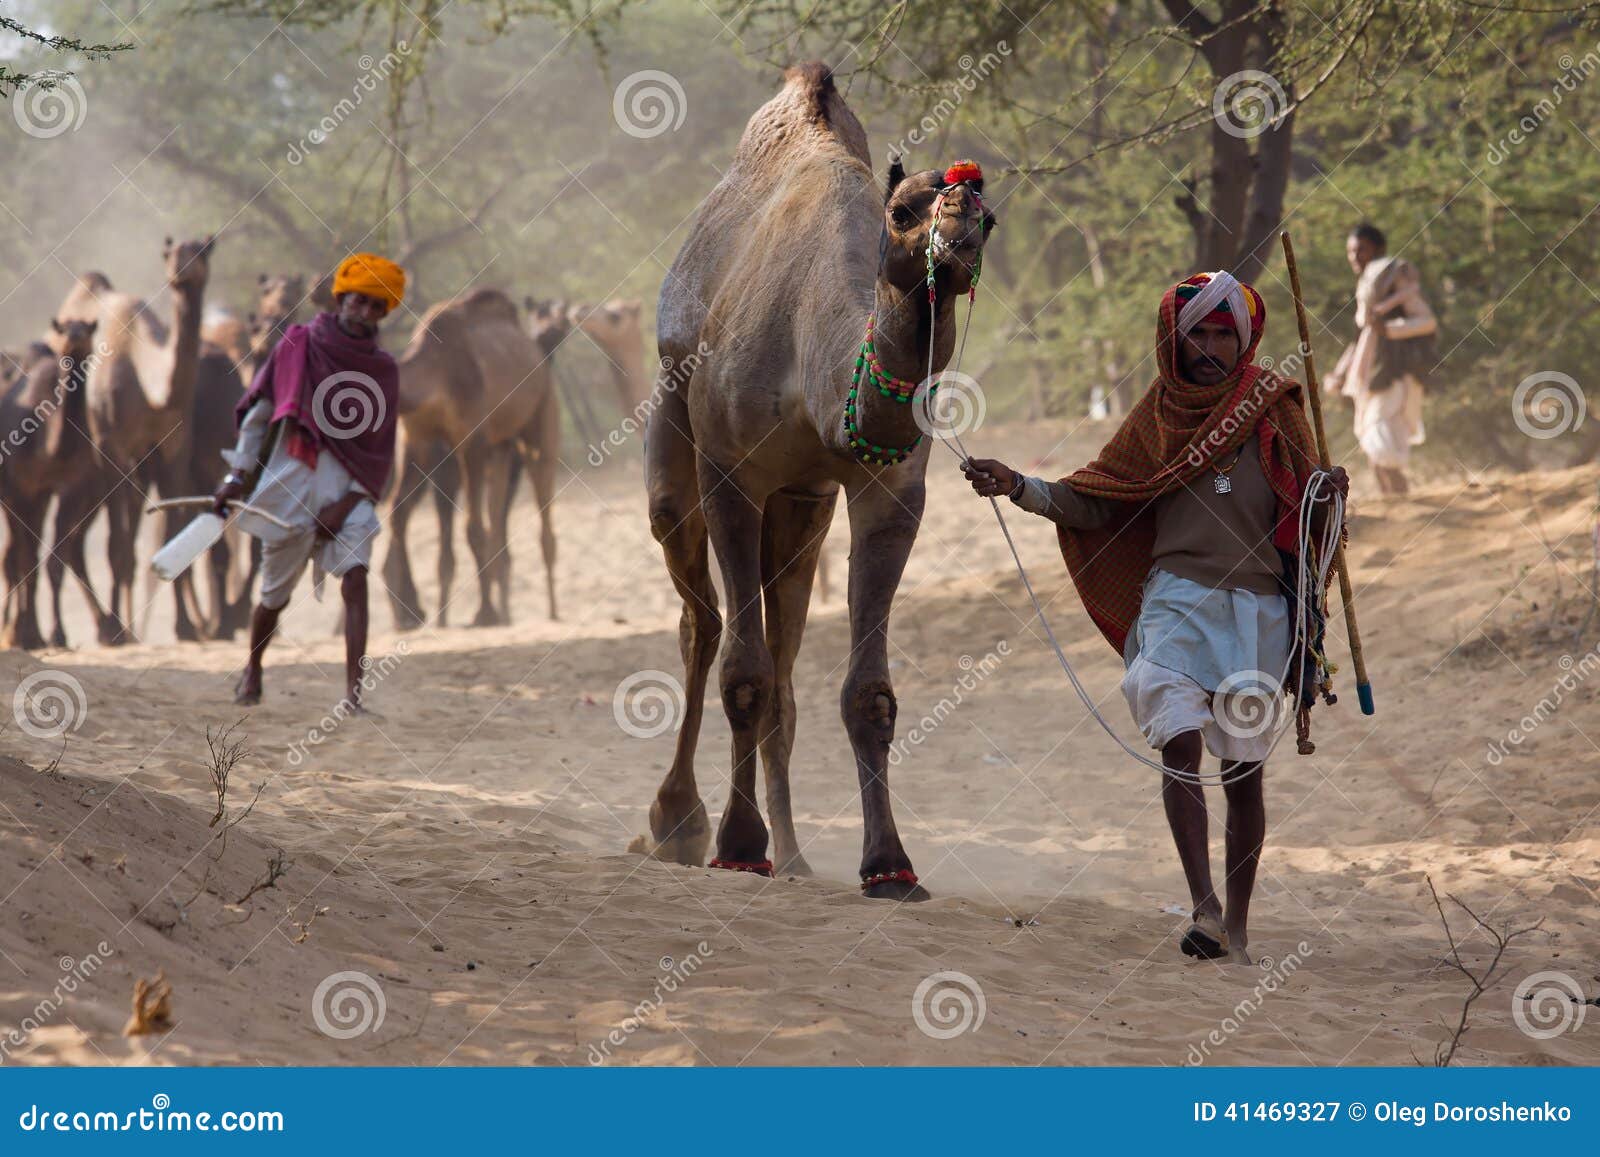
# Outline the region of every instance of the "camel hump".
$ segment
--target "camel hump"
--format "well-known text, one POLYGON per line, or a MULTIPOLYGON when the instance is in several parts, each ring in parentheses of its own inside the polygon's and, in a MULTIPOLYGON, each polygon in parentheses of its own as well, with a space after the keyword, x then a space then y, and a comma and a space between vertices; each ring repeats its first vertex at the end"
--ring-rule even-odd
POLYGON ((519 316, 517 307, 510 297, 501 290, 490 288, 478 288, 455 300, 455 304, 476 320, 503 320, 514 326, 519 325, 519 316))
POLYGON ((735 158, 756 165, 776 154, 813 143, 820 136, 837 142, 854 158, 870 169, 870 152, 865 130, 835 86, 831 69, 821 61, 809 61, 790 66, 784 73, 784 88, 751 116, 735 158))

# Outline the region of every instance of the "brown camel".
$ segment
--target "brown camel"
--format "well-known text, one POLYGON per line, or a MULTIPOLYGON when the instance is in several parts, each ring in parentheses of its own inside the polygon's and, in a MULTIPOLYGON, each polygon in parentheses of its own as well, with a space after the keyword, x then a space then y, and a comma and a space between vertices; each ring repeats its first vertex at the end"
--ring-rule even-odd
POLYGON ((632 413, 648 394, 649 384, 644 368, 644 337, 641 323, 642 305, 637 299, 612 299, 601 305, 572 304, 567 307, 571 326, 591 340, 605 357, 611 370, 619 405, 623 413, 632 413))
POLYGON ((755 796, 757 750, 765 765, 768 811, 780 873, 807 872, 790 815, 789 764, 796 722, 791 674, 803 632, 815 562, 841 488, 847 497, 851 536, 848 588, 852 646, 841 695, 842 718, 855 758, 864 809, 863 892, 871 898, 926 899, 896 830, 886 775, 896 711, 886 654, 889 609, 921 521, 928 454, 910 405, 851 382, 871 317, 877 358, 885 373, 914 383, 926 378, 932 326, 934 370, 943 369, 954 350, 956 299, 970 288, 992 219, 969 183, 949 187, 937 170, 905 176, 897 161, 889 170, 887 194, 874 188, 865 133, 820 63, 788 69, 782 90, 750 119, 729 170, 710 195, 664 283, 658 309, 658 344, 663 366, 646 432, 645 458, 651 527, 684 605, 679 633, 688 691, 673 762, 650 809, 651 837, 633 845, 664 860, 701 864, 711 832, 692 770, 706 682, 723 630, 709 568, 708 543, 715 549, 730 607, 719 689, 733 735, 730 796, 716 835, 716 866, 771 874, 767 831, 755 796), (929 304, 924 262, 932 230, 937 230, 936 307, 929 304), (851 423, 869 446, 852 445, 851 423))
MULTIPOLYGON (((95 482, 62 494, 57 514, 57 533, 81 534, 101 504, 107 508, 112 585, 109 610, 121 629, 114 642, 126 641, 133 622, 133 585, 136 572, 135 544, 146 494, 152 485, 165 497, 190 493, 192 442, 190 428, 201 360, 200 326, 214 236, 174 245, 169 237, 162 251, 173 299, 173 322, 169 331, 153 314, 143 299, 113 291, 103 277, 87 274, 70 293, 59 314, 63 320, 97 320, 105 355, 95 358, 86 381, 91 427, 102 468, 95 482)), ((192 587, 174 583, 179 638, 199 637, 188 605, 194 601, 192 587)), ((172 511, 165 518, 165 537, 173 535, 193 512, 172 511)))
MULTIPOLYGON (((44 540, 46 514, 52 497, 84 487, 99 474, 91 438, 85 382, 93 353, 96 322, 52 320, 47 343, 51 356, 33 359, 27 373, 13 382, 0 401, 0 493, 8 526, 8 541, 5 556, 6 608, 0 640, 4 645, 33 649, 43 647, 36 601, 41 548, 44 540)), ((89 581, 80 548, 73 568, 98 619, 108 619, 89 581)))
MULTIPOLYGON (((437 461, 441 449, 456 459, 463 481, 468 539, 478 571, 480 602, 473 626, 508 624, 510 565, 506 531, 511 465, 523 435, 545 404, 553 383, 541 348, 522 328, 515 303, 498 290, 480 289, 433 306, 425 313, 399 361, 403 461, 395 476, 401 480, 390 507, 391 541, 383 570, 397 625, 404 630, 423 621, 406 546, 406 525, 423 488, 417 483, 437 461)), ((438 622, 444 626, 449 600, 448 588, 442 588, 438 622)))

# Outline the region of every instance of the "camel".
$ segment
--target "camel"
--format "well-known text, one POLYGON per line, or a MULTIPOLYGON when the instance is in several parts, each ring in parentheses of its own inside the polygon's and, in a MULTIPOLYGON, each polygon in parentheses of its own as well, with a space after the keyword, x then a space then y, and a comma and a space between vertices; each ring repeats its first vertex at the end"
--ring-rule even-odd
MULTIPOLYGON (((153 484, 164 497, 190 493, 192 484, 190 426, 202 358, 200 328, 214 236, 175 245, 169 236, 162 251, 173 299, 173 322, 170 330, 153 315, 142 299, 112 290, 103 275, 85 275, 69 294, 59 314, 63 320, 98 321, 106 355, 94 359, 86 384, 92 432, 100 461, 106 465, 95 481, 62 494, 57 513, 57 535, 79 536, 101 504, 106 507, 109 521, 108 554, 113 581, 108 611, 121 630, 110 642, 126 642, 133 623, 133 584, 136 571, 135 544, 146 493, 153 484)), ((179 638, 197 638, 199 633, 187 605, 193 601, 192 586, 174 583, 179 638)), ((187 511, 167 513, 163 532, 169 538, 188 516, 187 511)), ((225 359, 219 353, 210 372, 225 359)))
POLYGON ((863 802, 862 890, 870 899, 927 900, 896 829, 886 775, 897 709, 886 656, 889 609, 921 521, 929 444, 920 439, 912 407, 870 387, 857 391, 852 374, 872 322, 877 364, 903 388, 926 378, 930 357, 934 372, 948 364, 956 339, 955 301, 972 287, 983 243, 994 221, 970 183, 945 184, 938 170, 905 175, 897 159, 889 169, 886 193, 874 188, 865 133, 821 63, 787 69, 782 90, 751 117, 726 175, 710 194, 662 286, 656 323, 662 365, 644 441, 650 524, 683 604, 679 636, 687 692, 673 762, 649 810, 650 834, 632 848, 681 864, 701 865, 711 832, 692 768, 709 672, 724 631, 706 547, 714 549, 730 607, 720 673, 720 696, 733 733, 731 787, 710 865, 771 875, 767 830, 755 797, 757 749, 765 765, 767 808, 779 873, 809 873, 794 832, 788 781, 796 718, 791 675, 806 619, 814 566, 840 490, 846 494, 851 535, 848 585, 851 646, 840 711, 854 756, 863 802), (936 229, 936 303, 930 306, 924 258, 936 229))
POLYGON ((642 305, 637 299, 612 299, 600 305, 575 304, 568 307, 570 325, 593 341, 609 363, 620 408, 625 413, 632 413, 648 394, 649 384, 644 371, 644 341, 641 323, 642 305))
MULTIPOLYGON (((81 489, 99 475, 91 437, 85 381, 94 351, 95 322, 53 319, 46 343, 51 356, 33 359, 26 373, 14 381, 0 401, 0 463, 0 496, 9 529, 4 564, 7 592, 3 632, 5 645, 35 650, 46 645, 39 626, 36 597, 41 546, 44 538, 46 513, 53 495, 81 489)), ((90 583, 80 547, 72 566, 96 615, 103 624, 102 639, 115 632, 90 583)))
MULTIPOLYGON (((511 466, 525 433, 547 403, 554 384, 542 349, 521 327, 516 304, 498 290, 480 289, 429 307, 398 360, 403 457, 396 475, 400 482, 390 507, 391 541, 383 570, 398 628, 406 630, 423 622, 406 546, 406 525, 422 490, 419 482, 448 455, 454 458, 462 476, 468 539, 478 570, 480 602, 473 626, 508 624, 510 565, 506 532, 511 466)), ((449 603, 448 586, 442 584, 438 623, 444 625, 449 603)))

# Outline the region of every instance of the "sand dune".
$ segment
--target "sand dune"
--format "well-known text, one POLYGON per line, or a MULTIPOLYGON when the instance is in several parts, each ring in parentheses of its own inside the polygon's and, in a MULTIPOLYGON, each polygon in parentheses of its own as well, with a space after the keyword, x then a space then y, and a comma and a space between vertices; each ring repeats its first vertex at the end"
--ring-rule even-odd
MULTIPOLYGON (((836 700, 846 647, 843 517, 829 545, 833 596, 818 601, 799 665, 795 811, 816 879, 773 881, 649 862, 625 853, 671 755, 672 732, 638 739, 617 726, 612 695, 628 675, 657 668, 677 676, 676 603, 645 521, 637 461, 568 477, 557 508, 565 621, 545 621, 532 508, 514 514, 514 627, 393 633, 381 604, 372 649, 384 673, 369 700, 379 714, 308 734, 336 698, 343 646, 330 634, 336 608, 299 595, 268 667, 267 700, 238 726, 252 752, 232 775, 235 815, 262 782, 260 802, 218 847, 204 733, 240 718, 228 695, 243 644, 172 645, 159 589, 139 646, 0 656, 0 692, 40 672, 61 672, 82 687, 83 721, 64 746, 7 721, 0 745, 0 1045, 12 1063, 1092 1064, 1407 1063, 1431 1057, 1468 988, 1452 969, 1425 877, 1497 926, 1544 925, 1512 946, 1506 978, 1478 1002, 1458 1063, 1600 1064, 1600 1009, 1575 1031, 1535 1040, 1513 1023, 1512 990, 1531 973, 1556 969, 1600 991, 1600 692, 1582 661, 1600 620, 1579 641, 1594 522, 1595 472, 1437 482, 1406 500, 1358 500, 1351 549, 1381 714, 1363 719, 1344 675, 1345 702, 1317 714, 1315 756, 1281 753, 1269 767, 1270 832, 1250 944, 1262 967, 1196 965, 1177 953, 1185 891, 1151 775, 1122 756, 1073 697, 1034 623, 991 516, 936 456, 927 519, 897 605, 891 648, 903 730, 961 698, 892 771, 899 826, 934 902, 902 908, 860 900, 854 884, 861 820, 836 700), (982 1024, 943 1040, 920 1029, 912 1001, 925 977, 955 972, 981 991, 982 1024), (162 971, 174 987, 175 1025, 164 1034, 121 1036, 135 979, 162 971), (278 848, 292 864, 287 875, 239 904, 278 848), (59 986, 91 953, 103 959, 59 1001, 59 986), (969 691, 962 676, 992 652, 1000 659, 969 691), (1551 710, 1538 709, 1565 674, 1574 685, 1551 710), (3 1034, 26 1020, 43 1022, 15 1046, 3 1034), (1539 712, 1526 738, 1507 743, 1508 730, 1539 712)), ((1124 734, 1132 733, 1115 686, 1119 669, 1067 586, 1048 524, 1016 516, 1019 541, 1070 656, 1124 734)), ((1103 431, 1079 435, 1044 459, 1059 430, 985 430, 982 442, 1044 472, 1066 470, 1103 431)), ((700 784, 714 815, 726 793, 728 729, 713 709, 701 743, 700 784)), ((477 596, 459 581, 452 619, 469 622, 477 596)), ((415 528, 417 559, 431 560, 430 519, 415 528)), ((951 992, 923 1020, 961 1011, 951 992)), ((1482 963, 1488 942, 1479 934, 1463 950, 1482 963)))

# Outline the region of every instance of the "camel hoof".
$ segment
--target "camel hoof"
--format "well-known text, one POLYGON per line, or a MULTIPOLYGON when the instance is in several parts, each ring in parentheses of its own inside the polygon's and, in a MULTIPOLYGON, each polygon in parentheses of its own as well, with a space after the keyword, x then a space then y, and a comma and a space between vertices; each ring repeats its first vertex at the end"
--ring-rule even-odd
POLYGON ((58 649, 64 649, 69 645, 63 628, 58 624, 53 630, 50 637, 50 647, 58 649))
POLYGON ((868 899, 881 900, 892 900, 906 902, 922 902, 932 899, 931 894, 921 884, 898 880, 889 880, 862 887, 862 895, 868 899))
POLYGON ((811 877, 815 875, 808 863, 800 853, 796 852, 789 858, 776 861, 775 875, 782 876, 811 877))
POLYGON ((471 625, 475 628, 502 626, 500 617, 496 612, 488 608, 483 608, 478 611, 471 625))
POLYGON ((175 624, 175 638, 181 642, 197 642, 201 640, 201 636, 198 630, 188 620, 181 620, 175 624))
POLYGON ((656 799, 650 807, 650 824, 652 833, 666 831, 664 838, 653 835, 636 837, 629 845, 628 851, 649 856, 660 861, 694 867, 704 866, 710 841, 710 825, 703 803, 697 799, 689 816, 679 823, 668 823, 662 815, 660 802, 656 799))
POLYGON ((395 630, 404 632, 414 630, 423 626, 427 620, 420 610, 413 606, 396 600, 392 602, 391 607, 395 630))
POLYGON ((9 645, 14 648, 29 651, 41 650, 45 648, 45 639, 36 627, 31 628, 19 626, 13 633, 9 645))

